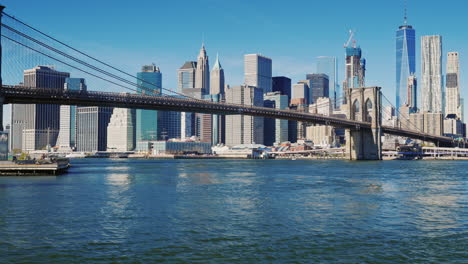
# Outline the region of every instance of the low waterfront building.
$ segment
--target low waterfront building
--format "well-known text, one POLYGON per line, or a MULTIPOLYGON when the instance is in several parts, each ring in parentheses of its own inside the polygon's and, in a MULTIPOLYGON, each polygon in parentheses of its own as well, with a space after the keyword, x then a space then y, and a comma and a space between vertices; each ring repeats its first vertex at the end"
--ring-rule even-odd
POLYGON ((223 145, 212 146, 212 153, 220 157, 229 158, 260 158, 265 151, 267 147, 261 144, 241 144, 237 145, 231 147, 223 145))
POLYGON ((195 154, 211 154, 211 143, 198 142, 176 141, 154 141, 148 142, 150 145, 150 149, 152 149, 152 155, 158 155, 167 154, 172 155, 195 154))

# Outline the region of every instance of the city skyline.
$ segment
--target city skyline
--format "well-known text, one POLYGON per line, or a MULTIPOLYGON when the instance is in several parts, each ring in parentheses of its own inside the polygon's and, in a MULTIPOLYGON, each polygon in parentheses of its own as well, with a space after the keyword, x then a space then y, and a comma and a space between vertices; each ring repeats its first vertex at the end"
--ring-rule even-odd
MULTIPOLYGON (((173 29, 180 27, 180 23, 165 22, 159 41, 148 35, 148 42, 137 41, 130 38, 112 43, 112 48, 103 48, 109 40, 114 40, 118 35, 116 30, 120 22, 114 25, 108 25, 110 30, 94 40, 93 35, 100 30, 84 32, 67 20, 62 23, 55 23, 62 15, 54 13, 55 18, 50 20, 46 17, 50 10, 43 10, 42 15, 20 8, 18 4, 11 1, 1 1, 7 7, 6 11, 42 28, 48 28, 50 33, 57 33, 60 38, 71 43, 76 43, 77 48, 101 54, 104 60, 121 65, 123 69, 136 73, 142 65, 155 61, 165 74, 166 87, 174 90, 177 85, 176 71, 184 61, 194 59, 203 40, 207 48, 208 56, 214 56, 218 52, 225 70, 226 83, 232 86, 243 84, 243 55, 250 53, 258 53, 273 59, 273 76, 286 76, 292 79, 292 83, 302 80, 305 73, 315 72, 316 56, 335 56, 338 61, 338 84, 344 80, 344 50, 342 46, 348 36, 346 31, 350 28, 357 30, 356 39, 362 50, 367 61, 366 78, 366 86, 382 86, 384 93, 394 100, 395 88, 394 74, 395 70, 395 30, 403 21, 403 3, 381 3, 381 7, 369 1, 360 1, 367 11, 386 9, 386 13, 378 12, 381 18, 372 23, 368 23, 372 18, 377 19, 375 12, 369 12, 363 17, 354 18, 352 22, 346 20, 342 10, 335 10, 327 29, 314 25, 310 28, 316 30, 313 38, 302 34, 301 43, 295 43, 293 48, 287 48, 293 44, 284 45, 288 43, 287 39, 311 23, 299 20, 282 24, 272 23, 268 26, 283 29, 289 25, 290 31, 283 31, 284 40, 263 32, 257 32, 256 38, 233 38, 238 34, 243 33, 250 37, 253 33, 244 22, 238 22, 228 19, 209 24, 214 19, 208 19, 194 22, 195 25, 202 24, 207 25, 202 32, 189 32, 193 25, 186 28, 183 42, 178 41, 179 37, 175 34, 170 34, 173 29), (242 25, 230 37, 226 37, 227 32, 220 31, 221 25, 242 25)), ((442 69, 445 69, 447 51, 457 51, 460 55, 460 82, 461 98, 466 97, 464 71, 468 66, 464 57, 467 51, 463 44, 467 42, 467 37, 455 32, 461 31, 460 23, 456 23, 456 13, 435 23, 427 14, 437 9, 429 4, 421 6, 411 0, 408 4, 408 23, 417 28, 416 45, 416 69, 418 80, 420 76, 420 36, 424 35, 441 34, 444 40, 442 69)), ((267 10, 262 10, 260 17, 272 19, 267 11, 273 11, 279 8, 275 1, 267 10)), ((82 23, 84 29, 99 18, 93 14, 82 23)), ((130 22, 123 30, 126 36, 134 34, 127 29, 134 27, 136 22, 130 22)), ((320 3, 326 14, 330 14, 332 3, 320 3)), ((156 8, 170 10, 176 7, 167 3, 156 8)), ((6 109, 4 114, 6 123, 10 123, 10 111, 6 109)), ((85 0, 76 10, 89 7, 85 0)), ((116 5, 111 8, 112 13, 119 11, 121 7, 116 5)), ((450 1, 455 5, 465 5, 460 1, 450 1)), ((211 7, 214 11, 222 7, 217 4, 211 7)), ((230 13, 245 5, 241 4, 235 7, 230 13)), ((266 24, 257 25, 253 28, 263 27, 268 28, 266 24)), ((145 29, 145 26, 139 25, 139 32, 145 29)), ((443 14, 443 10, 448 7, 436 8, 443 14)), ((331 1, 335 3, 344 3, 344 1, 331 1)), ((126 13, 132 17, 134 12, 126 13)), ((101 10, 95 3, 96 10, 101 10)))

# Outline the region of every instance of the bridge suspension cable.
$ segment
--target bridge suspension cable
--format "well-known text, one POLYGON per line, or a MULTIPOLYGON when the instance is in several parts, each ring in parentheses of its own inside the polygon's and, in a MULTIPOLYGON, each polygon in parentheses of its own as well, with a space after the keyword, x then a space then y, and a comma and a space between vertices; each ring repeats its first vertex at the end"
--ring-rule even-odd
MULTIPOLYGON (((141 82, 149 85, 158 89, 160 88, 165 91, 174 94, 190 99, 195 100, 202 100, 197 98, 191 97, 181 93, 163 87, 159 87, 154 84, 122 70, 109 64, 104 62, 73 47, 53 37, 30 25, 4 12, 1 13, 6 16, 47 38, 88 58, 112 69, 125 75, 133 78, 141 82)), ((50 46, 27 34, 7 25, 4 23, 2 23, 2 27, 11 31, 18 35, 31 41, 51 51, 59 54, 65 57, 83 65, 117 80, 131 85, 154 94, 155 91, 145 86, 139 85, 109 72, 98 67, 94 66, 64 52, 50 46)), ((129 88, 121 85, 117 86, 127 89, 129 88)), ((64 62, 57 59, 53 59, 61 63, 64 62)), ((36 52, 38 50, 30 49, 36 52)), ((133 88, 129 90, 135 91, 133 88)), ((40 54, 45 55, 44 52, 40 54)), ((68 63, 67 66, 71 67, 68 63)), ((15 41, 17 44, 19 43, 15 41)), ((91 75, 95 77, 95 75, 91 75)), ((85 73, 89 74, 88 72, 85 73)))

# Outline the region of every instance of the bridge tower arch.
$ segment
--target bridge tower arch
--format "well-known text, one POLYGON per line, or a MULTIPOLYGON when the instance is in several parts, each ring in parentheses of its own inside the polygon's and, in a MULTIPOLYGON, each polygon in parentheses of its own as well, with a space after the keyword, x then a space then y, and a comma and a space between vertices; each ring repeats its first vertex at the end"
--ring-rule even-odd
POLYGON ((378 160, 382 159, 381 126, 381 87, 366 87, 364 88, 353 88, 348 95, 348 102, 353 102, 348 105, 343 105, 349 119, 358 121, 369 122, 371 123, 371 130, 360 128, 358 125, 351 129, 347 129, 345 133, 346 145, 346 152, 350 160, 378 160))

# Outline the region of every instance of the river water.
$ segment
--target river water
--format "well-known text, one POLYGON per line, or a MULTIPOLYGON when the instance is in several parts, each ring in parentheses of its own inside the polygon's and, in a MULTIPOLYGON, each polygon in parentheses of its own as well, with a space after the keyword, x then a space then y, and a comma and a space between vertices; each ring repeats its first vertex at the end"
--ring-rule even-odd
POLYGON ((468 161, 388 161, 364 162, 305 160, 145 160, 76 159, 68 174, 56 177, 0 177, 0 263, 466 263, 468 238, 468 161))

